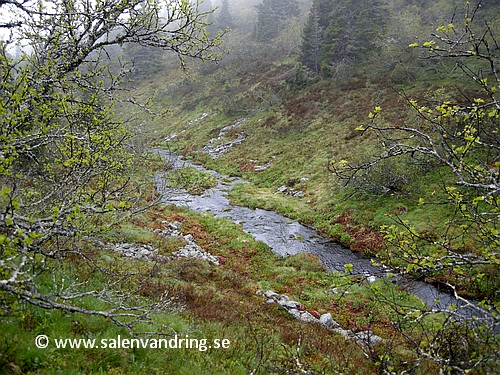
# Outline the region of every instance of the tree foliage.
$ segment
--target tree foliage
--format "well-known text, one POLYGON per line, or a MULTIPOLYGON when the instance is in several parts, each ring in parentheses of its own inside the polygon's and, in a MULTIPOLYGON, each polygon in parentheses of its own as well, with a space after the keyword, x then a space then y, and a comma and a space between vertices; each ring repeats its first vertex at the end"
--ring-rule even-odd
POLYGON ((230 11, 230 4, 229 0, 222 0, 222 2, 217 20, 217 24, 216 25, 219 29, 232 28, 235 26, 233 17, 230 11))
POLYGON ((289 19, 293 17, 297 17, 299 14, 299 5, 297 0, 263 0, 262 3, 257 6, 257 22, 254 31, 254 38, 258 41, 267 41, 277 36, 286 24, 289 19))
POLYGON ((312 5, 309 18, 304 29, 301 51, 301 62, 315 72, 320 72, 326 76, 335 76, 335 71, 339 66, 362 59, 376 47, 376 40, 383 35, 386 23, 383 2, 378 0, 366 1, 349 0, 335 1, 315 0, 312 5))
MULTIPOLYGON (((409 47, 424 50, 422 57, 462 71, 472 85, 478 89, 474 97, 468 96, 466 101, 439 100, 435 105, 422 104, 401 92, 415 115, 406 125, 393 125, 384 120, 382 107, 376 107, 370 114, 370 123, 357 129, 363 133, 372 133, 380 142, 380 155, 360 165, 343 161, 332 162, 331 168, 347 185, 362 180, 375 169, 384 164, 390 173, 390 164, 403 158, 413 164, 424 165, 427 172, 439 172, 442 191, 436 191, 430 196, 421 196, 419 204, 423 206, 445 206, 449 213, 449 220, 439 224, 431 231, 420 231, 410 222, 397 215, 393 218, 396 224, 383 227, 388 249, 379 256, 384 264, 405 274, 421 279, 437 281, 444 285, 456 296, 457 304, 445 309, 407 311, 395 308, 400 316, 399 325, 404 333, 408 326, 415 332, 422 328, 422 339, 407 337, 409 346, 415 349, 417 364, 430 360, 434 362, 443 373, 487 372, 498 364, 494 354, 498 349, 498 340, 495 336, 499 323, 498 266, 500 262, 500 104, 498 97, 500 81, 497 69, 500 57, 496 31, 489 22, 478 17, 482 5, 473 6, 469 4, 462 18, 456 13, 447 24, 438 27, 431 40, 421 43, 412 43, 409 47), (482 301, 477 304, 466 301, 461 295, 471 293, 482 296, 482 301), (422 323, 437 318, 442 319, 438 325, 430 326, 422 323), (472 320, 465 324, 464 318, 472 320)), ((385 358, 385 369, 394 368, 395 361, 385 358)))
MULTIPOLYGON (((373 132, 380 143, 382 151, 378 156, 363 164, 351 164, 347 161, 332 162, 332 170, 348 184, 360 179, 382 163, 395 163, 402 157, 433 170, 440 170, 443 191, 432 196, 420 198, 420 205, 446 205, 450 219, 431 233, 418 231, 412 224, 398 216, 393 217, 397 224, 381 228, 386 232, 387 251, 379 255, 383 263, 408 275, 429 280, 438 280, 454 292, 459 302, 465 301, 458 295, 473 289, 484 298, 478 305, 467 303, 456 308, 438 312, 447 316, 447 320, 435 330, 428 331, 425 341, 415 343, 419 357, 434 360, 443 370, 461 373, 494 364, 497 359, 486 354, 498 347, 498 341, 490 335, 483 336, 485 332, 498 332, 499 321, 497 310, 499 306, 498 283, 498 267, 500 260, 500 103, 497 97, 500 81, 497 70, 500 50, 495 31, 488 22, 479 22, 478 13, 482 6, 468 7, 462 20, 455 14, 447 24, 438 27, 431 40, 421 43, 412 43, 411 48, 419 48, 427 52, 422 58, 436 60, 445 65, 453 62, 455 69, 459 69, 480 89, 476 97, 468 97, 468 102, 460 103, 444 100, 432 106, 422 104, 402 93, 415 115, 412 121, 404 125, 392 125, 383 120, 383 108, 377 107, 370 113, 370 123, 357 129, 364 133, 373 132), (465 316, 475 316, 475 323, 461 327, 462 334, 473 339, 460 349, 471 350, 464 354, 445 354, 442 335, 457 332, 457 321, 465 316), (480 354, 472 348, 481 341, 490 348, 480 354), (463 313, 471 308, 472 312, 463 313)), ((429 312, 404 315, 405 325, 412 324, 415 328, 429 312)), ((455 333, 452 340, 459 340, 455 333)))
POLYGON ((128 145, 130 135, 123 123, 117 121, 112 111, 117 100, 113 95, 127 69, 117 60, 118 67, 111 66, 109 52, 111 47, 131 43, 172 51, 178 56, 183 66, 186 58, 217 59, 218 53, 215 49, 220 43, 219 35, 211 40, 204 29, 205 23, 194 5, 187 1, 131 1, 107 0, 94 2, 66 0, 39 2, 15 1, 0 2, 0 10, 12 17, 1 25, 9 31, 9 39, 0 43, 0 182, 0 292, 4 300, 11 298, 27 301, 37 306, 103 315, 111 318, 123 316, 140 316, 145 313, 133 307, 127 311, 121 302, 104 311, 89 311, 77 304, 74 299, 84 296, 106 297, 107 291, 89 291, 82 285, 54 289, 47 293, 38 288, 37 278, 48 271, 47 264, 52 261, 61 262, 69 255, 81 254, 79 241, 90 237, 104 222, 113 223, 143 209, 144 186, 131 181, 129 176, 133 155, 128 145), (25 51, 19 59, 10 58, 9 51, 20 43, 25 51))
POLYGON ((304 28, 302 39, 300 60, 302 64, 312 70, 314 73, 319 74, 322 50, 322 43, 324 30, 327 26, 323 18, 319 3, 316 0, 312 5, 308 18, 304 28))

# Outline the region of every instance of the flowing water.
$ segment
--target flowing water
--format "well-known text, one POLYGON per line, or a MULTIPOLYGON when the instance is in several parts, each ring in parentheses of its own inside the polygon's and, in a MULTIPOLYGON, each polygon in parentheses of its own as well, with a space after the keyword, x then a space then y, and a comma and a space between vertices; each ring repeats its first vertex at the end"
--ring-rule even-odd
MULTIPOLYGON (((307 253, 315 255, 329 271, 345 271, 344 264, 353 264, 352 274, 359 275, 372 279, 386 277, 386 270, 373 266, 370 260, 359 255, 319 235, 313 230, 293 220, 287 218, 275 212, 231 205, 226 196, 234 184, 243 180, 236 178, 228 178, 213 171, 209 171, 165 150, 155 150, 175 168, 191 166, 201 171, 208 172, 218 180, 217 186, 200 195, 192 195, 182 190, 166 188, 164 176, 156 175, 156 183, 158 190, 165 194, 162 203, 183 206, 198 212, 209 212, 215 216, 227 218, 238 224, 242 225, 243 230, 253 235, 254 238, 265 243, 275 252, 284 256, 300 253, 307 253)), ((457 300, 451 295, 442 291, 430 284, 397 277, 399 283, 404 284, 408 291, 420 298, 431 308, 442 308, 455 304, 459 307, 464 304, 457 300)), ((464 308, 461 312, 465 317, 471 315, 472 311, 464 308)))

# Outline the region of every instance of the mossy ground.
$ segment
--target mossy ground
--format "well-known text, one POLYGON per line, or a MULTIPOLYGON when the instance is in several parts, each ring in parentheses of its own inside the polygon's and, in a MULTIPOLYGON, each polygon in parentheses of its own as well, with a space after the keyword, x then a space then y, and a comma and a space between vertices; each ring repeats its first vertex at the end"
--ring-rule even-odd
MULTIPOLYGON (((226 220, 173 207, 157 207, 121 227, 112 237, 139 243, 151 243, 158 247, 162 255, 173 251, 171 244, 145 228, 155 228, 165 221, 181 221, 183 234, 191 234, 204 249, 225 259, 224 264, 218 267, 194 259, 176 260, 156 264, 122 258, 112 251, 89 246, 87 253, 93 264, 79 258, 70 259, 60 268, 55 266, 53 275, 40 275, 41 284, 47 288, 53 287, 53 282, 85 282, 98 290, 103 284, 105 275, 95 272, 95 264, 124 275, 115 292, 130 292, 143 302, 154 301, 165 293, 173 298, 171 310, 157 313, 155 319, 170 329, 162 329, 152 324, 143 325, 142 330, 171 334, 170 327, 183 337, 231 340, 229 349, 190 350, 158 349, 56 349, 53 344, 46 349, 37 349, 33 343, 37 335, 44 334, 51 338, 82 338, 109 339, 118 337, 130 338, 129 333, 100 317, 37 309, 29 306, 18 306, 12 315, 2 320, 1 373, 97 373, 246 374, 261 365, 261 373, 276 373, 292 365, 300 342, 299 360, 319 371, 349 371, 353 373, 372 373, 376 371, 376 364, 365 357, 360 347, 316 325, 300 323, 276 305, 268 305, 255 292, 260 289, 270 289, 301 301, 310 311, 330 312, 345 329, 368 329, 385 338, 396 339, 399 335, 391 325, 391 313, 376 301, 374 290, 364 281, 340 274, 327 274, 314 256, 304 254, 286 258, 278 257, 266 246, 242 231, 241 227, 226 220), (328 292, 334 287, 348 292, 339 294, 328 292)), ((418 306, 422 303, 390 284, 380 283, 379 287, 406 300, 408 304, 418 306)), ((88 308, 103 307, 102 303, 88 297, 84 302, 88 308)))

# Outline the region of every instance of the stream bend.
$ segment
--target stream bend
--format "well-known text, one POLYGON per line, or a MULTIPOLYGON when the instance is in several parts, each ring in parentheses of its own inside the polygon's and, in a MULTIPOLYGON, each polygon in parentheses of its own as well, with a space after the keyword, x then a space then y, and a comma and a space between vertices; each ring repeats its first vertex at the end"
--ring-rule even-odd
MULTIPOLYGON (((217 186, 205 192, 201 195, 192 195, 183 190, 168 188, 165 182, 164 174, 154 176, 157 189, 163 196, 161 203, 183 206, 198 212, 209 212, 219 218, 224 217, 242 226, 243 230, 270 247, 275 253, 285 256, 301 253, 308 253, 317 256, 321 263, 330 271, 344 271, 344 264, 353 264, 353 274, 373 279, 386 277, 387 272, 383 269, 372 265, 371 261, 317 234, 314 230, 281 215, 276 212, 231 205, 226 196, 235 184, 244 180, 237 178, 229 178, 218 173, 193 164, 167 150, 156 149, 153 151, 161 156, 175 169, 191 166, 201 171, 208 172, 217 179, 217 186)), ((476 304, 458 300, 453 296, 441 290, 430 284, 400 277, 398 283, 403 284, 408 291, 421 299, 431 308, 442 309, 455 304, 461 316, 468 317, 477 316, 476 304)))

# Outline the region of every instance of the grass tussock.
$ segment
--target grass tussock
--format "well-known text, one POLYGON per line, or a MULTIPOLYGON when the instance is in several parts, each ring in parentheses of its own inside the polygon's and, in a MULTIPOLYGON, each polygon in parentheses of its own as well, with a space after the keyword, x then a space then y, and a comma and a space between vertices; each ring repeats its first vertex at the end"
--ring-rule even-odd
MULTIPOLYGON (((228 350, 154 350, 150 349, 84 350, 53 349, 45 352, 32 347, 33 335, 39 333, 58 338, 94 338, 129 337, 129 333, 99 317, 80 315, 66 315, 59 311, 44 311, 25 305, 0 323, 2 331, 0 364, 1 373, 46 373, 49 368, 77 374, 104 373, 199 373, 197 369, 203 364, 205 373, 244 374, 257 368, 257 373, 267 374, 293 370, 298 361, 314 371, 325 372, 376 373, 376 362, 367 358, 359 346, 317 325, 298 322, 277 305, 269 305, 255 293, 260 289, 271 289, 300 301, 308 311, 329 312, 346 329, 371 331, 390 340, 400 340, 400 335, 391 324, 391 312, 378 303, 370 286, 363 281, 340 274, 327 274, 316 258, 310 255, 303 254, 281 259, 264 245, 255 241, 238 226, 223 219, 216 219, 206 214, 198 214, 174 207, 164 208, 157 207, 145 213, 142 219, 123 225, 124 236, 139 230, 138 224, 157 226, 164 222, 181 222, 182 234, 191 234, 205 250, 225 258, 227 262, 217 267, 196 259, 182 259, 156 263, 129 260, 111 252, 88 245, 94 265, 81 258, 70 259, 52 277, 67 277, 69 270, 78 268, 77 280, 90 282, 96 289, 107 281, 105 275, 95 271, 95 264, 111 269, 123 279, 113 287, 118 291, 130 293, 143 301, 154 301, 167 296, 173 297, 171 311, 158 314, 156 320, 178 333, 200 338, 226 338, 232 343, 228 350), (329 291, 334 288, 348 293, 333 294, 329 291)), ((410 304, 419 303, 391 285, 381 285, 387 295, 397 294, 408 299, 410 304)), ((153 324, 145 330, 157 330, 159 335, 163 330, 153 324)), ((97 307, 100 303, 89 298, 88 305, 97 307)), ((405 352, 393 347, 396 354, 405 357, 405 352)), ((162 244, 152 236, 153 243, 162 244)))

